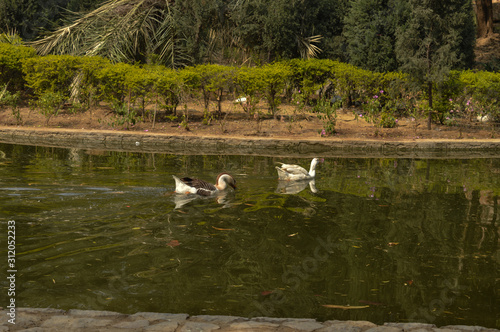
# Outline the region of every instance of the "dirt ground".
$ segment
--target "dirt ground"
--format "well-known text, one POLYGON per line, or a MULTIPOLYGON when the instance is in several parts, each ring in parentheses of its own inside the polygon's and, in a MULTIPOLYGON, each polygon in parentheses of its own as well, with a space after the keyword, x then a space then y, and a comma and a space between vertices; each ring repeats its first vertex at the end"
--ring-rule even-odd
POLYGON ((329 139, 380 140, 399 141, 425 139, 485 139, 500 138, 500 128, 490 123, 466 122, 459 126, 446 126, 433 123, 431 130, 427 130, 427 123, 425 119, 399 118, 396 128, 379 128, 354 115, 360 110, 352 109, 340 110, 337 115, 336 133, 332 135, 321 135, 323 124, 316 114, 308 111, 299 111, 292 105, 282 105, 277 120, 270 116, 264 104, 259 110, 261 115, 257 118, 249 116, 240 105, 227 100, 222 106, 223 114, 219 117, 215 117, 215 105, 211 105, 211 116, 208 121, 203 121, 203 109, 201 105, 193 103, 188 104, 187 115, 187 126, 183 126, 181 122, 184 109, 178 110, 178 119, 171 120, 164 114, 159 113, 153 125, 153 112, 149 111, 144 115, 144 121, 140 121, 133 125, 121 124, 117 117, 110 108, 102 107, 81 113, 74 113, 67 109, 63 110, 55 117, 50 118, 47 123, 47 118, 36 110, 25 108, 20 109, 21 122, 18 122, 10 109, 0 110, 0 125, 10 127, 35 128, 55 128, 101 130, 116 130, 137 131, 192 136, 261 137, 313 139, 329 139))

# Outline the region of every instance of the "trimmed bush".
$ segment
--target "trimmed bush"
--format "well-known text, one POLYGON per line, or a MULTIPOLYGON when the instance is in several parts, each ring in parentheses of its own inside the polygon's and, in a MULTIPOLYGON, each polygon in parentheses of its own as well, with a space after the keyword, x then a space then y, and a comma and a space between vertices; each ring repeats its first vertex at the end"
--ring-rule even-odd
POLYGON ((122 63, 117 63, 115 64, 108 64, 96 72, 96 77, 98 80, 99 91, 101 99, 109 102, 115 106, 113 107, 120 107, 124 104, 125 100, 129 93, 129 86, 130 82, 127 82, 127 74, 135 69, 133 65, 122 63))
POLYGON ((23 63, 23 70, 27 85, 33 89, 35 95, 39 97, 48 92, 53 92, 59 94, 64 98, 69 98, 71 94, 71 90, 72 84, 81 64, 82 57, 71 56, 67 55, 47 55, 49 56, 27 58, 23 63))
POLYGON ((36 53, 34 49, 30 47, 12 45, 7 43, 0 43, 0 85, 9 84, 10 91, 23 90, 25 87, 25 78, 23 74, 23 62, 27 59, 36 57, 36 53))

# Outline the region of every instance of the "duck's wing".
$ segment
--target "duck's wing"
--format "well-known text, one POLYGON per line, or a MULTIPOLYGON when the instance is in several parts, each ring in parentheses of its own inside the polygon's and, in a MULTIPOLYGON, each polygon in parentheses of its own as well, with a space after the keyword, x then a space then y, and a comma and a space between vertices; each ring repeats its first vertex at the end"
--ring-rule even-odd
POLYGON ((290 174, 281 169, 280 167, 276 166, 276 169, 278 174, 278 178, 281 180, 285 180, 289 179, 290 175, 290 174))
POLYGON ((180 180, 183 182, 187 185, 196 189, 196 193, 202 196, 207 196, 211 195, 218 190, 217 189, 214 184, 212 184, 200 179, 194 178, 185 177, 180 180))
POLYGON ((300 166, 298 165, 284 164, 279 168, 283 171, 292 175, 298 175, 300 174, 307 175, 309 174, 307 170, 300 166))

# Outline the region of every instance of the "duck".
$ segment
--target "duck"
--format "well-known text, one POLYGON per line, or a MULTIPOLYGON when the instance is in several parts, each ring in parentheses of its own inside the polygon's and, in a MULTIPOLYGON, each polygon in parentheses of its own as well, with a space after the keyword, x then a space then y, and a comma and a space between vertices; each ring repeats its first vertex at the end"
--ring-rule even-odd
POLYGON ((189 177, 179 178, 174 175, 172 175, 175 181, 175 192, 182 194, 194 194, 202 196, 209 196, 214 195, 219 192, 226 190, 229 186, 236 190, 236 181, 230 174, 223 172, 218 175, 216 181, 215 185, 207 182, 203 180, 189 177))
POLYGON ((292 164, 284 164, 280 162, 281 166, 276 166, 277 171, 279 180, 295 181, 302 180, 310 180, 315 178, 315 168, 319 161, 319 158, 312 159, 309 172, 301 166, 292 164))

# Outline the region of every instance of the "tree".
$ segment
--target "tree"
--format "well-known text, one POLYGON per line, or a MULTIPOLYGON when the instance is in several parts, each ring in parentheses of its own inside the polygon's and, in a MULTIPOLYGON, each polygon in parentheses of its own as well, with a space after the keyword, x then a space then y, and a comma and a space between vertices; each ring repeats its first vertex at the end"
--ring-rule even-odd
MULTIPOLYGON (((60 25, 61 18, 50 19, 51 27, 59 27, 51 33, 32 44, 40 54, 98 55, 114 61, 137 62, 162 64, 174 68, 203 63, 214 63, 230 65, 241 64, 269 62, 277 59, 324 57, 338 57, 342 54, 341 37, 344 10, 350 0, 278 0, 270 2, 263 0, 186 0, 182 1, 164 0, 109 0, 88 13, 86 4, 80 4, 85 11, 66 18, 65 25, 60 25)), ((50 3, 61 2, 69 8, 75 8, 77 0, 48 0, 44 8, 50 3)), ((35 2, 42 0, 20 0, 18 3, 35 2)), ((12 0, 4 0, 14 6, 20 6, 12 0)), ((2 8, 0 1, 0 20, 2 8)))
POLYGON ((231 12, 231 19, 234 23, 235 30, 234 35, 236 40, 240 42, 241 46, 265 61, 272 61, 277 59, 308 58, 326 56, 336 56, 340 54, 341 45, 336 37, 340 37, 342 31, 344 10, 348 0, 277 0, 273 1, 255 0, 234 2, 238 4, 231 12))
POLYGON ((345 18, 344 35, 347 46, 347 52, 349 59, 349 63, 364 69, 380 72, 392 71, 397 70, 398 66, 394 49, 396 31, 397 27, 403 25, 408 18, 409 9, 407 1, 395 0, 355 0, 351 2, 351 7, 345 18))
POLYGON ((23 40, 35 40, 42 32, 56 28, 60 23, 66 13, 65 9, 75 11, 90 10, 97 7, 98 3, 103 2, 103 0, 11 0, 2 0, 0 3, 0 30, 14 30, 21 36, 23 40))
POLYGON ((486 37, 494 32, 493 27, 493 9, 492 0, 476 0, 476 7, 477 29, 477 37, 486 37))
POLYGON ((411 12, 407 25, 401 27, 397 33, 396 52, 398 59, 402 64, 400 68, 407 73, 418 83, 425 87, 428 99, 428 129, 431 128, 433 102, 432 98, 433 86, 445 80, 451 69, 465 67, 473 56, 469 53, 474 51, 471 36, 475 32, 473 30, 470 0, 443 0, 439 1, 427 0, 410 0, 411 12), (468 46, 469 50, 464 49, 468 46))
POLYGON ((185 51, 192 61, 191 64, 207 63, 224 63, 224 58, 223 53, 232 43, 231 35, 232 27, 228 17, 229 7, 230 2, 222 0, 186 0, 182 1, 172 1, 172 17, 176 35, 178 38, 177 42, 185 51))

